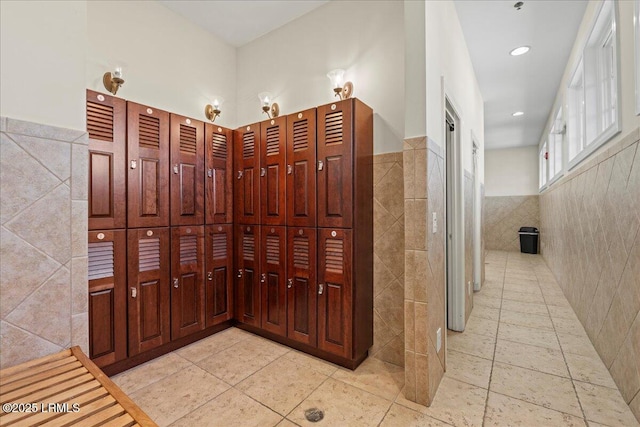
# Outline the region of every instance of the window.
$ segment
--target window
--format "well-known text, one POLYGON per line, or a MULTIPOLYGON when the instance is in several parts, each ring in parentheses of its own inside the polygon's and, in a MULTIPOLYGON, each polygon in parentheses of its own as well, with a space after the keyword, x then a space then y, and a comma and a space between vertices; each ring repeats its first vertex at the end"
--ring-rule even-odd
POLYGON ((546 140, 543 144, 539 153, 539 187, 541 190, 546 186, 547 180, 547 159, 548 155, 547 150, 547 143, 546 140))
POLYGON ((567 127, 569 146, 569 160, 575 159, 577 155, 581 153, 585 146, 584 127, 584 119, 585 115, 584 106, 584 90, 583 69, 582 62, 580 62, 574 73, 568 88, 567 95, 567 102, 568 120, 567 127))
POLYGON ((562 114, 562 109, 559 109, 556 114, 552 127, 548 136, 548 178, 550 182, 554 181, 562 175, 563 165, 563 144, 565 129, 562 114))

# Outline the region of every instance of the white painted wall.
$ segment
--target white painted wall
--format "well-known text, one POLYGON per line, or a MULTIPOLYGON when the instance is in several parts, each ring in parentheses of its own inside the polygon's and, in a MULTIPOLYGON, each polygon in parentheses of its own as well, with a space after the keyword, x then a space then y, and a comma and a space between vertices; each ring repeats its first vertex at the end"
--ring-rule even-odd
POLYGON ((122 2, 104 1, 87 1, 88 41, 86 76, 86 87, 103 92, 102 75, 118 66, 123 67, 125 83, 120 89, 117 95, 127 99, 205 121, 204 108, 215 95, 225 97, 225 102, 221 108, 222 114, 216 123, 228 127, 236 128, 236 49, 155 1, 132 1, 122 2))
POLYGON ((538 166, 537 147, 535 146, 489 150, 485 151, 485 194, 487 197, 496 196, 507 196, 538 195, 538 166))
POLYGON ((0 115, 60 127, 81 130, 86 128, 84 105, 86 33, 86 1, 1 1, 0 6, 0 115))
POLYGON ((427 135, 426 124, 426 83, 425 14, 425 1, 404 0, 405 58, 405 138, 420 137, 427 135))
POLYGON ((346 78, 354 83, 354 95, 374 109, 374 153, 401 151, 404 134, 404 21, 403 2, 395 1, 333 1, 238 49, 237 53, 238 125, 246 124, 267 119, 260 108, 257 93, 264 91, 271 92, 284 115, 312 107, 329 103, 335 100, 327 74, 330 69, 341 68, 346 70, 346 78))

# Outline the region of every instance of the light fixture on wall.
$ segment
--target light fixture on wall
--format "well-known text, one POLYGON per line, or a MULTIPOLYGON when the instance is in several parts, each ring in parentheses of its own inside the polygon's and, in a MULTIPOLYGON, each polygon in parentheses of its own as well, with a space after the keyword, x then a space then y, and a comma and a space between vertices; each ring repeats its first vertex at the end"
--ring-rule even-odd
POLYGON ((122 69, 118 66, 113 73, 107 71, 103 76, 103 83, 106 89, 115 96, 120 86, 124 85, 124 80, 122 77, 122 69))
POLYGON ((273 98, 270 92, 262 92, 258 94, 263 112, 267 114, 269 118, 274 118, 279 116, 279 104, 271 102, 273 98))
POLYGON ((341 100, 347 99, 351 97, 353 93, 353 85, 350 81, 344 82, 344 75, 345 71, 342 69, 334 69, 327 73, 327 76, 331 81, 335 95, 335 96, 339 96, 341 100))
POLYGON ((205 116, 209 121, 214 122, 217 117, 220 116, 221 112, 220 107, 224 102, 224 98, 220 97, 215 97, 211 104, 207 104, 205 107, 205 116))

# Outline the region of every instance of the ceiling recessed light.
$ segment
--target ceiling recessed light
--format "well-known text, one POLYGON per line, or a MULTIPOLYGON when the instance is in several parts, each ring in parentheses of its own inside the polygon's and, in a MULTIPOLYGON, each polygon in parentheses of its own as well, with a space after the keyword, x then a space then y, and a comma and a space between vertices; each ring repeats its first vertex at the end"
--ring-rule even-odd
POLYGON ((528 51, 529 53, 530 47, 528 46, 523 46, 513 49, 510 53, 510 55, 515 56, 519 56, 527 53, 528 51))
POLYGON ((515 112, 511 115, 515 117, 516 117, 524 115, 524 112, 520 111, 516 111, 518 112, 515 112))

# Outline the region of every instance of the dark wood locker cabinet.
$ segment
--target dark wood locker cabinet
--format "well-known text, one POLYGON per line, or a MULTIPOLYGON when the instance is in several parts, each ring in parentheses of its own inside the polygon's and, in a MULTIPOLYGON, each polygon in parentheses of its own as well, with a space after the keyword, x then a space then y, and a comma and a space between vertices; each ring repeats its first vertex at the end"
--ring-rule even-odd
POLYGON ((126 227, 126 187, 125 176, 126 136, 126 101, 90 90, 86 90, 86 110, 87 130, 89 135, 88 184, 88 230, 122 228, 126 227))
POLYGON ((169 133, 170 117, 168 112, 131 102, 127 102, 127 137, 128 157, 127 161, 128 177, 128 206, 127 210, 128 222, 128 228, 169 226, 169 133))
POLYGON ((205 288, 205 326, 210 327, 231 319, 233 314, 232 306, 233 292, 233 224, 220 225, 206 225, 205 248, 205 269, 206 273, 205 288))
POLYGON ((286 148, 287 120, 286 116, 282 116, 261 122, 260 153, 260 196, 261 224, 276 225, 285 225, 286 221, 286 148))
POLYGON ((182 226, 180 227, 172 227, 171 232, 171 339, 174 340, 191 334, 205 328, 204 313, 204 226, 182 226))
POLYGON ((207 224, 228 224, 233 222, 233 161, 233 130, 207 123, 205 127, 205 146, 206 166, 205 189, 205 204, 206 210, 205 219, 207 224))
POLYGON ((236 313, 236 319, 243 323, 254 326, 259 327, 261 322, 260 308, 260 226, 250 225, 236 225, 236 231, 235 236, 236 242, 235 246, 236 250, 235 260, 236 266, 236 300, 237 304, 236 313))
POLYGON ((287 332, 286 315, 286 271, 286 227, 280 226, 268 226, 264 225, 260 228, 262 232, 260 250, 261 272, 260 276, 262 317, 261 322, 262 329, 285 337, 287 332))
POLYGON ((170 204, 171 208, 170 221, 172 226, 183 225, 200 225, 204 223, 204 123, 200 121, 173 114, 171 114, 170 137, 171 154, 170 165, 170 204))
POLYGON ((260 224, 261 219, 260 212, 260 122, 237 129, 234 133, 234 151, 233 158, 235 165, 234 182, 234 204, 235 222, 238 224, 260 224))
POLYGON ((126 274, 126 232, 122 230, 103 230, 88 232, 88 276, 89 298, 89 356, 100 367, 112 364, 127 357, 126 292, 127 281, 126 274))
POLYGON ((314 108, 287 116, 287 152, 286 156, 287 164, 286 193, 287 197, 287 225, 298 227, 316 227, 316 109, 314 108))
POLYGON ((306 228, 288 227, 287 234, 287 336, 296 341, 312 346, 316 346, 317 339, 316 335, 317 329, 317 293, 316 270, 316 258, 317 236, 315 228, 306 228))
POLYGON ((129 229, 127 233, 128 245, 128 313, 129 353, 130 357, 168 343, 170 338, 170 232, 168 227, 160 228, 129 229))

